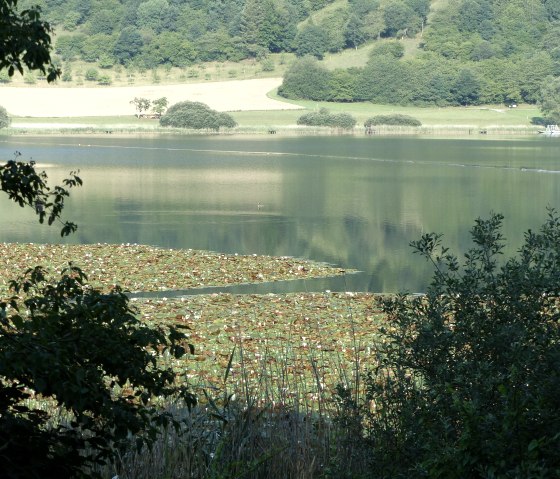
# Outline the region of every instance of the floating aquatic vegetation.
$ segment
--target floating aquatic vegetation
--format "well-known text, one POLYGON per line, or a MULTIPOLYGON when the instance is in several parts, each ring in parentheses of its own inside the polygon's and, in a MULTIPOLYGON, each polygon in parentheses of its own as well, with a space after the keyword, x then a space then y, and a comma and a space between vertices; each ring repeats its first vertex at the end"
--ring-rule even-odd
POLYGON ((223 254, 198 250, 175 250, 135 244, 55 245, 7 243, 0 243, 0 289, 5 291, 10 280, 22 274, 26 269, 39 265, 43 266, 51 272, 59 272, 71 262, 80 267, 86 274, 91 285, 106 290, 117 284, 127 291, 148 291, 181 290, 206 286, 225 286, 233 284, 335 276, 350 271, 325 264, 288 257, 277 257, 258 255, 223 254))
POLYGON ((195 345, 195 354, 175 364, 179 374, 186 378, 194 378, 195 383, 202 386, 220 383, 233 349, 243 352, 233 360, 229 381, 241 380, 241 370, 261 386, 264 377, 272 388, 290 388, 293 382, 310 384, 309 391, 316 391, 317 379, 321 386, 330 390, 347 374, 349 379, 356 367, 374 363, 375 343, 383 316, 377 307, 374 295, 365 293, 295 293, 279 295, 236 295, 219 294, 188 296, 178 299, 137 299, 132 302, 138 308, 143 321, 154 324, 179 323, 189 327, 189 342, 195 345))

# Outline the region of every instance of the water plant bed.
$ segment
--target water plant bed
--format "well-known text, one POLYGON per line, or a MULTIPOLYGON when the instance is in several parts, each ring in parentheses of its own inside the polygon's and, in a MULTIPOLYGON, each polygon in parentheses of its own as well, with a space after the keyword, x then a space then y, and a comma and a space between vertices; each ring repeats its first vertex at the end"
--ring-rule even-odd
POLYGON ((326 264, 288 257, 276 257, 257 255, 222 254, 197 250, 174 250, 134 244, 56 245, 8 243, 0 243, 0 292, 6 294, 9 281, 21 275, 26 269, 41 265, 51 272, 59 272, 71 262, 84 270, 91 285, 104 290, 118 284, 126 291, 151 291, 180 290, 208 286, 224 286, 234 284, 322 277, 344 274, 352 271, 334 267, 326 264))
POLYGON ((195 388, 215 386, 222 389, 224 375, 233 352, 233 359, 226 387, 234 389, 248 383, 255 393, 279 398, 296 397, 310 405, 321 391, 331 392, 338 383, 351 380, 352 372, 367 365, 373 365, 375 352, 374 343, 379 340, 378 330, 384 318, 377 304, 375 295, 367 293, 294 293, 279 295, 246 295, 218 294, 189 296, 178 299, 136 299, 132 302, 138 309, 143 322, 154 324, 176 323, 189 327, 189 342, 195 346, 195 354, 173 364, 179 374, 195 388))

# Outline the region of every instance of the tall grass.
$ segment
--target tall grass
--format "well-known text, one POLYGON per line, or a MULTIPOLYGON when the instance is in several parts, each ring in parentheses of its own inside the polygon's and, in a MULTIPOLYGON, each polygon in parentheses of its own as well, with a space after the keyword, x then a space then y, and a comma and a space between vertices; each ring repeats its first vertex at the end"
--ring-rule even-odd
MULTIPOLYGON (((280 353, 267 350, 260 354, 257 363, 240 339, 231 354, 220 382, 213 384, 196 383, 191 385, 198 393, 200 402, 198 406, 190 410, 178 403, 165 405, 169 410, 183 421, 181 430, 165 429, 152 449, 139 451, 133 448, 121 455, 115 466, 100 468, 97 472, 108 479, 117 475, 119 479, 192 478, 204 479, 227 478, 267 479, 338 477, 341 470, 352 467, 357 477, 364 466, 364 452, 359 450, 364 441, 354 441, 361 430, 359 415, 346 414, 352 411, 351 405, 360 403, 361 387, 359 379, 364 369, 362 354, 365 345, 356 336, 351 369, 343 367, 343 359, 332 361, 318 351, 304 356, 286 342, 280 353), (324 368, 335 369, 337 380, 328 382, 324 368)), ((355 328, 351 311, 346 328, 355 328)), ((330 334, 327 330, 318 334, 330 334)))

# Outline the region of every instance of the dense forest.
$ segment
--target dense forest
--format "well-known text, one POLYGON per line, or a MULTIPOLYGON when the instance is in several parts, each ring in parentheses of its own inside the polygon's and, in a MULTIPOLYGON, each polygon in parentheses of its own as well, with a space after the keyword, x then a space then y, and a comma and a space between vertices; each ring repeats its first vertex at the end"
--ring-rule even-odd
POLYGON ((288 69, 280 94, 289 98, 335 101, 370 101, 381 103, 456 105, 500 103, 536 102, 545 78, 560 75, 560 0, 317 0, 25 0, 21 6, 39 4, 56 31, 55 52, 63 62, 78 59, 108 68, 118 64, 142 68, 155 68, 161 65, 180 67, 208 61, 238 61, 248 58, 266 59, 270 53, 292 52, 301 58, 288 69), (326 53, 358 48, 366 44, 374 44, 366 66, 328 70, 319 62, 326 53), (410 45, 411 39, 415 42, 414 53, 405 53, 405 44, 410 45))
POLYGON ((182 68, 195 62, 220 61, 237 61, 247 58, 264 56, 272 52, 283 52, 292 51, 298 36, 297 25, 311 13, 328 5, 333 0, 145 0, 25 0, 26 5, 39 4, 45 17, 57 31, 55 51, 64 62, 77 58, 108 67, 117 63, 147 68, 168 64, 182 68))
POLYGON ((538 100, 542 86, 560 73, 560 0, 460 0, 447 3, 439 2, 440 8, 431 11, 422 20, 422 24, 404 22, 389 29, 387 14, 389 3, 361 1, 357 3, 377 6, 367 14, 379 19, 380 27, 374 32, 380 41, 372 49, 366 67, 328 71, 311 58, 306 58, 294 64, 287 73, 280 94, 289 98, 301 98, 332 101, 372 101, 376 103, 457 105, 492 103, 514 104, 520 102, 534 103, 538 100), (402 39, 411 35, 416 35, 419 47, 415 55, 406 57, 402 39))

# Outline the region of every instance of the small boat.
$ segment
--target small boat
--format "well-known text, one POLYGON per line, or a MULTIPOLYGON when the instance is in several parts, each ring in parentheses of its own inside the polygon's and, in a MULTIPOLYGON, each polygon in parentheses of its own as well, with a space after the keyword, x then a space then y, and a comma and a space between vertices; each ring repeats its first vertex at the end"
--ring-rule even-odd
POLYGON ((545 129, 543 130, 539 130, 539 133, 544 135, 547 136, 560 136, 560 130, 559 126, 554 124, 555 125, 547 125, 545 129))

